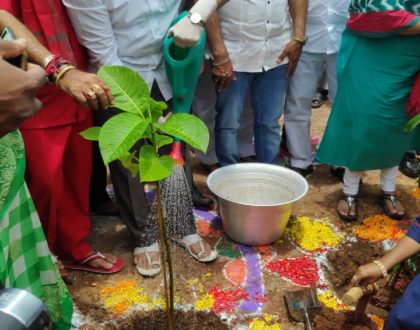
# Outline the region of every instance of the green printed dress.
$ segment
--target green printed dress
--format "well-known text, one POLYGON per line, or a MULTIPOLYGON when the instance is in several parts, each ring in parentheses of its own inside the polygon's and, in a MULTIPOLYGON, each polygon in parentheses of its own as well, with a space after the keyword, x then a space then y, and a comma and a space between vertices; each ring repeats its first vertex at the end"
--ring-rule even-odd
POLYGON ((15 131, 5 136, 0 139, 0 281, 6 288, 18 288, 27 290, 42 300, 47 308, 53 323, 53 329, 69 329, 71 325, 71 320, 73 308, 71 298, 67 289, 60 276, 59 271, 51 256, 41 224, 30 195, 24 180, 25 164, 25 157, 23 141, 19 132, 15 131))

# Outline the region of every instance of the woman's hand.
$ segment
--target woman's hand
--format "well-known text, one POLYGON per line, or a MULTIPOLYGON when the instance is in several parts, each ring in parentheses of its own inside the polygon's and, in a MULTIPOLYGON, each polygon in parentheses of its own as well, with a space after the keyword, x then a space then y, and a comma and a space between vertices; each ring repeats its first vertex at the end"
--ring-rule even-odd
POLYGON ((114 103, 114 99, 108 87, 99 77, 94 74, 84 72, 74 69, 66 73, 63 78, 61 78, 58 84, 59 88, 74 98, 84 106, 93 110, 100 108, 105 109, 114 103))
POLYGON ((230 59, 228 58, 227 60, 220 62, 220 64, 213 62, 213 66, 212 70, 213 78, 215 84, 216 92, 220 92, 226 89, 230 84, 230 83, 236 79, 233 71, 233 67, 230 59))
POLYGON ((368 263, 370 264, 363 265, 359 267, 356 273, 353 277, 351 281, 351 286, 356 286, 358 285, 363 286, 367 286, 368 284, 372 284, 374 283, 381 278, 383 274, 382 273, 379 267, 374 263, 368 263))

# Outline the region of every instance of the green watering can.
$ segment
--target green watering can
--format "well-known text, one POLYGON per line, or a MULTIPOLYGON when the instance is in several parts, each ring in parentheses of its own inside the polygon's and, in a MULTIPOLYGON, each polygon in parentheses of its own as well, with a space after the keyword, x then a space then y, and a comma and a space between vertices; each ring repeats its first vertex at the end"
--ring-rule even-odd
MULTIPOLYGON (((173 113, 190 113, 192 102, 197 84, 205 52, 206 36, 204 30, 196 45, 190 48, 182 48, 175 45, 173 37, 167 35, 164 40, 163 49, 163 53, 166 69, 166 74, 169 82, 172 88, 173 97, 172 102, 172 107, 173 113)), ((170 155, 177 163, 183 164, 184 162, 181 151, 181 144, 179 139, 175 138, 170 155)), ((171 27, 188 14, 184 11, 172 22, 171 27)))
MULTIPOLYGON (((166 36, 164 40, 163 52, 166 68, 167 77, 172 88, 173 96, 173 113, 190 113, 191 106, 198 80, 204 56, 206 40, 205 31, 201 35, 199 40, 195 46, 191 48, 182 48, 175 45, 173 37, 166 36)), ((171 26, 172 26, 188 14, 185 10, 172 22, 171 26)))

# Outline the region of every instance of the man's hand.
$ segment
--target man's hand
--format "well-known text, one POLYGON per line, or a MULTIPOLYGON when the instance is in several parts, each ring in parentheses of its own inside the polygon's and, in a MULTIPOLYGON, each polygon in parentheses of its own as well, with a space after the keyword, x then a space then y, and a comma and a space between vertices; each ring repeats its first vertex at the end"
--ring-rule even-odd
POLYGON ((114 99, 108 87, 99 77, 94 74, 84 72, 74 69, 66 73, 62 79, 58 83, 60 89, 61 89, 68 94, 73 97, 87 108, 94 110, 100 108, 105 109, 114 103, 114 99))
POLYGON ((283 51, 280 55, 277 60, 277 63, 281 63, 286 57, 289 59, 288 68, 286 75, 289 79, 293 75, 296 69, 302 50, 302 43, 297 42, 299 41, 291 40, 285 47, 283 51))
POLYGON ((234 74, 232 65, 231 61, 228 57, 226 60, 219 62, 218 63, 214 61, 213 63, 212 72, 216 90, 218 92, 220 92, 224 90, 229 86, 232 81, 236 79, 234 74))
MULTIPOLYGON (((40 66, 29 64, 26 72, 11 65, 2 59, 0 59, 0 137, 1 137, 12 131, 16 130, 22 121, 37 113, 41 107, 40 101, 36 99, 36 95, 39 89, 46 81, 44 70, 40 66)), ((12 42, 0 41, 0 53, 5 59, 19 56, 25 49, 24 43, 20 42, 12 42)))
POLYGON ((204 28, 197 24, 193 24, 188 17, 184 17, 172 27, 169 31, 169 35, 174 37, 174 44, 180 47, 185 48, 193 47, 198 41, 204 28))

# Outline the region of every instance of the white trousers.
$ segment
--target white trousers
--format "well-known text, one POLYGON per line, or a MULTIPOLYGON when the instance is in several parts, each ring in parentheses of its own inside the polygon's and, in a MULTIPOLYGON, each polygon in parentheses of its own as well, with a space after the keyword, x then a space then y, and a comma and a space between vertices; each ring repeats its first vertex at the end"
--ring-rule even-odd
POLYGON ((337 89, 336 70, 337 54, 311 53, 303 51, 296 69, 295 73, 290 80, 286 100, 284 115, 288 149, 291 155, 290 162, 291 166, 299 168, 307 168, 312 162, 312 155, 310 129, 312 107, 311 109, 312 100, 317 90, 321 78, 325 69, 327 76, 327 80, 329 91, 329 98, 332 104, 335 99, 337 89))
MULTIPOLYGON (((202 120, 206 125, 210 134, 210 141, 206 154, 204 154, 196 149, 196 155, 203 164, 210 165, 218 163, 215 148, 214 129, 216 112, 215 108, 216 98, 216 94, 213 82, 212 83, 211 65, 210 61, 206 61, 205 70, 199 79, 192 106, 192 112, 202 120)), ((241 120, 241 125, 238 134, 238 140, 240 157, 246 157, 255 155, 255 151, 253 143, 253 113, 249 96, 245 104, 245 108, 241 120)))
MULTIPOLYGON (((351 171, 346 168, 343 180, 344 183, 343 188, 343 193, 349 195, 357 195, 359 188, 360 181, 363 175, 364 171, 351 171)), ((381 170, 380 180, 380 184, 382 191, 387 192, 394 192, 396 189, 396 178, 398 174, 398 166, 387 168, 381 170)))

